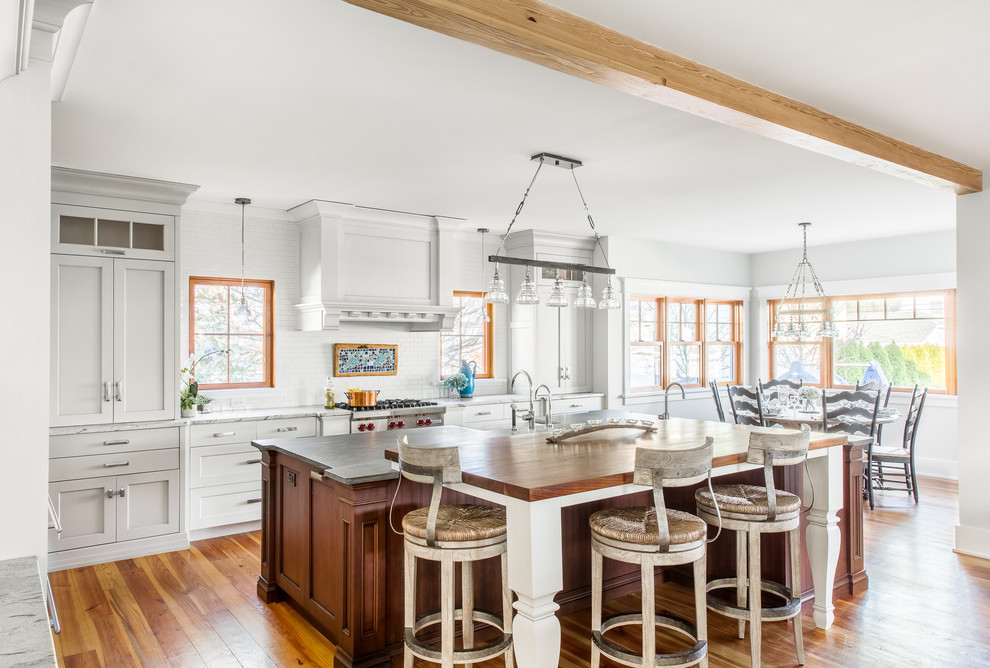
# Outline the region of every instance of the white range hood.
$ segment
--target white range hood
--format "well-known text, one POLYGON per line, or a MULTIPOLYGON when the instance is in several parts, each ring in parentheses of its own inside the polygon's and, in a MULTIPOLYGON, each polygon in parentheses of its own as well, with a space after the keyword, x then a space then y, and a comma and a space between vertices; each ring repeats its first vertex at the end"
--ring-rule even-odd
POLYGON ((435 331, 451 328, 458 309, 453 306, 451 277, 443 271, 439 258, 454 253, 453 234, 458 222, 449 219, 373 209, 340 203, 313 200, 289 210, 300 225, 300 303, 296 304, 301 330, 336 330, 346 321, 390 323, 408 323, 410 330, 435 331))

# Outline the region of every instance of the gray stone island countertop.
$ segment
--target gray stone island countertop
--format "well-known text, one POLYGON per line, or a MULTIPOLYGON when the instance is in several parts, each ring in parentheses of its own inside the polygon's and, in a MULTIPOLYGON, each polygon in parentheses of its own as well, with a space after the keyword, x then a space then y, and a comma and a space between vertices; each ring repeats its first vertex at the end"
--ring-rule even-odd
POLYGON ((195 417, 170 420, 56 427, 49 428, 49 436, 75 434, 109 432, 182 426, 189 424, 204 424, 301 417, 333 417, 350 418, 351 411, 336 409, 327 409, 321 406, 312 406, 266 408, 234 411, 226 410, 199 414, 195 417))
MULTIPOLYGON (((395 478, 398 474, 392 468, 392 464, 384 458, 384 450, 395 447, 398 435, 392 431, 300 438, 253 440, 253 445, 263 451, 272 450, 286 454, 325 471, 326 477, 349 485, 395 478)), ((403 433, 413 445, 455 445, 491 438, 490 434, 484 431, 455 426, 440 426, 411 430, 403 433)))
POLYGON ((0 561, 0 639, 0 666, 15 668, 53 667, 57 665, 37 557, 31 556, 0 561))

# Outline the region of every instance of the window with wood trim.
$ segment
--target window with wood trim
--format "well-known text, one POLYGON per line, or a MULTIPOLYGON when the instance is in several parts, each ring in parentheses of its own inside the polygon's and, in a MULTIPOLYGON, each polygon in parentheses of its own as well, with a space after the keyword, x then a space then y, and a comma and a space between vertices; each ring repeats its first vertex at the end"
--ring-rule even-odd
POLYGON ((493 378, 493 326, 494 322, 492 305, 484 302, 484 293, 480 292, 454 291, 453 305, 461 309, 455 317, 453 330, 441 332, 441 377, 458 372, 462 361, 476 362, 476 378, 493 378))
MULTIPOLYGON (((769 351, 770 376, 776 378, 804 372, 805 384, 834 388, 848 388, 865 379, 878 377, 893 384, 894 389, 909 390, 916 384, 928 387, 931 391, 952 394, 956 392, 955 339, 955 290, 832 296, 828 301, 838 333, 835 338, 820 338, 798 341, 780 341, 770 338, 769 351)), ((771 317, 780 301, 769 302, 771 317)))
POLYGON ((273 336, 274 332, 273 305, 274 281, 244 280, 238 279, 190 277, 189 310, 189 353, 196 362, 195 375, 200 390, 273 387, 273 336))
POLYGON ((742 301, 646 296, 633 296, 630 301, 629 323, 630 387, 632 391, 660 390, 672 382, 678 382, 687 387, 699 387, 713 380, 723 383, 738 383, 741 376, 742 344, 742 301))

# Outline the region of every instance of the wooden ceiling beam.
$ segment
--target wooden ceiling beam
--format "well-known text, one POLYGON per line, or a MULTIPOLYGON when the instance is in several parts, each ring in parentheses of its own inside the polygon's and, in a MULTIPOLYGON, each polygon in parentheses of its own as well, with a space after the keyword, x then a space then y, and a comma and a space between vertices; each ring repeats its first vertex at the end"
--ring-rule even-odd
POLYGON ((982 171, 844 120, 813 107, 750 84, 536 0, 344 0, 364 8, 662 104, 663 105, 839 159, 930 186, 953 189, 958 195, 982 191, 982 171))

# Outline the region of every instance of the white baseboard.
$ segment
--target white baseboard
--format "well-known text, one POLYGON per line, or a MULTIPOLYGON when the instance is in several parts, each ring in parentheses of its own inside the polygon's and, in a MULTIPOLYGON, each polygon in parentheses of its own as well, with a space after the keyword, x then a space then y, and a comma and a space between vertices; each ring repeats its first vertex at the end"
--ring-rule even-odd
POLYGON ((924 476, 958 481, 958 462, 954 460, 916 457, 917 475, 924 476))
POLYGON ((48 571, 50 572, 98 564, 168 552, 189 549, 189 540, 185 531, 167 535, 62 551, 48 553, 48 571))
POLYGON ((954 552, 986 559, 990 559, 990 530, 982 528, 956 525, 955 530, 955 543, 954 552))
POLYGON ((252 521, 194 530, 189 532, 189 542, 205 539, 241 533, 257 531, 261 529, 261 520, 252 521))

